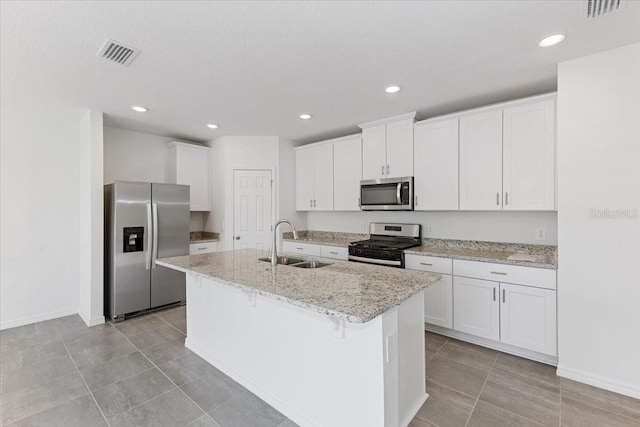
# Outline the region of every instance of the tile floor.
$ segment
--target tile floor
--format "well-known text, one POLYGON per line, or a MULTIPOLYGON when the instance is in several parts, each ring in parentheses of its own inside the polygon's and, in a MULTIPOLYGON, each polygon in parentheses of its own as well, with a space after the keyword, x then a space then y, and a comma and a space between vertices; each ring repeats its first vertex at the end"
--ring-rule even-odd
MULTIPOLYGON (((184 307, 179 307, 119 323, 87 328, 77 315, 7 330, 0 332, 0 426, 175 426, 292 427, 296 424, 184 347, 186 324, 184 307)), ((427 333, 427 366, 429 399, 411 423, 411 427, 484 426, 640 426, 640 401, 555 377, 554 368, 433 334, 427 333)))

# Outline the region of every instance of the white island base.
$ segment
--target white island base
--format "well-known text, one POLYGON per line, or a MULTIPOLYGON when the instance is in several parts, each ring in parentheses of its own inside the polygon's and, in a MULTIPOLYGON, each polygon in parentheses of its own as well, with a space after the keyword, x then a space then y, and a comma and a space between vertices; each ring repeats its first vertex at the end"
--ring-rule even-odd
POLYGON ((346 427, 406 427, 426 400, 425 358, 423 312, 424 290, 418 293, 398 306, 366 323, 351 323, 304 308, 236 288, 219 281, 187 273, 187 316, 188 332, 186 346, 301 426, 346 427))

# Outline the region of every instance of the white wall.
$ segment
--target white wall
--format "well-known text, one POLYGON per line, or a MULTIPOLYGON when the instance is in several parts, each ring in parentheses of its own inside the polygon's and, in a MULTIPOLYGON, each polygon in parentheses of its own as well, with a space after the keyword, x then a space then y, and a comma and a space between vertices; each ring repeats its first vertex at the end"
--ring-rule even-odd
POLYGON ((558 168, 559 173, 558 222, 559 263, 558 282, 559 356, 558 374, 640 398, 640 216, 640 56, 640 43, 559 64, 558 99, 558 168), (606 215, 605 209, 610 211, 623 210, 619 217, 606 215), (594 217, 593 209, 601 210, 602 218, 594 217))
POLYGON ((0 194, 0 261, 0 329, 7 328, 78 312, 81 248, 80 229, 81 213, 79 196, 81 172, 79 152, 80 120, 87 110, 69 110, 56 106, 37 105, 33 107, 6 106, 3 102, 0 118, 1 189, 0 194))
POLYGON ((397 222, 422 224, 424 238, 440 238, 464 240, 472 240, 557 245, 557 212, 470 212, 448 211, 446 212, 309 212, 307 223, 309 230, 349 232, 356 233, 368 233, 368 222, 397 222), (546 228, 546 240, 539 240, 535 238, 537 228, 546 228))

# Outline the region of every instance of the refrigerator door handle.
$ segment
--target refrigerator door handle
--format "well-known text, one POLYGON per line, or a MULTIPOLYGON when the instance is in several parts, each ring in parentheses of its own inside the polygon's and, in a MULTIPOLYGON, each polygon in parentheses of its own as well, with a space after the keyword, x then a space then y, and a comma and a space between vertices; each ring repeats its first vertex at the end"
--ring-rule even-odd
POLYGON ((157 258, 158 248, 158 208, 157 203, 153 203, 153 232, 152 259, 152 263, 151 268, 153 269, 157 268, 155 262, 157 258))
POLYGON ((153 243, 152 230, 154 228, 152 224, 152 207, 150 202, 146 202, 147 218, 147 247, 146 266, 146 270, 150 269, 152 253, 152 247, 153 243))

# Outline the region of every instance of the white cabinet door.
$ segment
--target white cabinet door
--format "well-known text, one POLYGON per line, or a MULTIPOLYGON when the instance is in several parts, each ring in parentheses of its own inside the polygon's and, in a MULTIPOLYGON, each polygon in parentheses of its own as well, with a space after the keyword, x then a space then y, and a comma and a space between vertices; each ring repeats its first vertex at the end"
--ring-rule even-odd
POLYGON ((339 211, 359 211, 360 183, 362 179, 362 139, 359 134, 354 137, 337 142, 333 144, 334 172, 333 180, 334 188, 334 210, 339 211))
POLYGON ((292 253, 320 256, 321 252, 320 245, 313 244, 307 243, 301 243, 294 241, 284 241, 282 246, 283 252, 292 253))
POLYGON ((498 299, 499 283, 483 280, 454 276, 453 281, 454 313, 454 322, 453 329, 465 333, 498 341, 500 337, 500 305, 498 299))
POLYGON ((446 120, 442 120, 416 125, 414 136, 415 210, 458 210, 458 118, 446 120))
POLYGON ((386 173, 386 127, 384 124, 363 129, 362 136, 362 156, 363 178, 365 180, 384 178, 386 173))
POLYGON ((204 243, 191 243, 189 247, 189 255, 193 255, 211 253, 218 251, 218 242, 206 242, 204 243))
POLYGON ((500 311, 501 323, 501 342, 553 356, 557 356, 556 333, 556 291, 512 284, 500 283, 500 295, 501 307, 500 311))
POLYGON ((451 275, 441 275, 442 279, 425 290, 425 322, 447 328, 453 328, 453 281, 451 275))
POLYGON ((172 142, 169 147, 168 173, 167 182, 170 183, 190 186, 190 211, 210 211, 209 192, 209 148, 207 147, 177 142, 172 142))
POLYGON ((506 108, 503 113, 503 182, 504 198, 503 209, 508 210, 553 210, 555 198, 555 100, 549 100, 527 105, 506 108))
POLYGON ((312 149, 314 160, 314 184, 313 210, 333 210, 333 193, 334 189, 333 180, 334 173, 333 168, 333 144, 321 144, 312 149))
POLYGON ((414 119, 406 119, 386 124, 386 168, 385 172, 387 177, 405 177, 414 175, 413 161, 414 147, 414 119))
POLYGON ((460 171, 460 210, 502 210, 502 110, 497 110, 460 117, 459 149, 460 153, 459 165, 460 171))
POLYGON ((295 150, 295 181, 296 210, 300 211, 311 210, 313 209, 314 190, 314 152, 313 147, 295 150))

